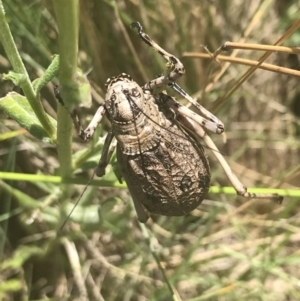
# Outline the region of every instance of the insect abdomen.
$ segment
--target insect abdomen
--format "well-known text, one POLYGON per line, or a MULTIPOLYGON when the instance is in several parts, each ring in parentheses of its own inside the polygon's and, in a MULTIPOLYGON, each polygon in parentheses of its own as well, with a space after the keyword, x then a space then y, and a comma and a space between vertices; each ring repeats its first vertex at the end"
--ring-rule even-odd
POLYGON ((125 180, 132 195, 151 213, 172 216, 179 216, 187 214, 200 205, 209 189, 210 177, 210 173, 209 164, 202 146, 191 136, 185 130, 166 119, 166 128, 161 129, 160 143, 151 150, 132 156, 123 154, 119 146, 117 150, 117 157, 123 173, 125 180))

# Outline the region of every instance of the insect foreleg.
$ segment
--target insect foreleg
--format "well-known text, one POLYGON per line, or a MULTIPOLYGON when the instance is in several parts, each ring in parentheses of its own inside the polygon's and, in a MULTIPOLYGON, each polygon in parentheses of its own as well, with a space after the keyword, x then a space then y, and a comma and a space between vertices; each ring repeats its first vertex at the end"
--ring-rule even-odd
MULTIPOLYGON (((96 174, 100 177, 104 175, 105 173, 105 169, 108 164, 115 149, 116 145, 116 144, 111 145, 114 136, 112 128, 108 133, 106 137, 102 151, 101 157, 97 167, 96 174)), ((89 140, 94 133, 97 127, 102 120, 103 117, 106 111, 105 107, 103 105, 98 108, 98 109, 92 120, 88 126, 85 130, 81 132, 81 138, 86 141, 89 140)))
POLYGON ((92 120, 86 129, 80 133, 80 137, 85 141, 88 141, 94 133, 98 125, 101 121, 106 111, 105 107, 103 105, 98 108, 98 109, 92 120))
POLYGON ((158 52, 162 56, 164 57, 167 62, 167 67, 168 71, 167 74, 161 76, 155 79, 150 81, 142 88, 147 89, 153 92, 153 90, 160 88, 166 85, 170 82, 172 82, 176 80, 185 73, 185 69, 182 63, 178 58, 164 50, 145 33, 143 32, 143 28, 139 22, 133 22, 131 25, 132 28, 137 28, 138 33, 141 39, 148 45, 158 52))
POLYGON ((108 133, 106 137, 102 151, 101 157, 99 162, 97 168, 96 172, 97 176, 101 177, 105 175, 105 169, 106 167, 109 163, 112 155, 116 147, 116 143, 115 143, 111 145, 114 135, 112 129, 108 132, 108 133))

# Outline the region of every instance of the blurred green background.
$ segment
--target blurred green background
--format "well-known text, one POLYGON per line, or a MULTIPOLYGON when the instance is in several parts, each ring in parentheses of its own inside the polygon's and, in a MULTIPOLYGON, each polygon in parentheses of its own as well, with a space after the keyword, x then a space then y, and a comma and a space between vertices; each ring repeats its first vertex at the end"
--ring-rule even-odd
MULTIPOLYGON (((17 180, 0 181, 0 300, 190 300, 300 300, 300 228, 298 203, 300 198, 285 197, 283 205, 277 205, 270 201, 248 200, 233 195, 209 193, 202 205, 186 217, 153 216, 146 225, 151 239, 137 221, 129 193, 124 185, 119 185, 113 173, 113 164, 108 166, 105 181, 89 187, 62 231, 60 227, 85 187, 73 181, 73 185, 62 185, 49 181, 21 179, 17 174, 60 175, 58 168, 64 164, 58 155, 55 143, 46 143, 23 131, 18 123, 0 110, 0 172, 13 172, 17 180)), ((299 18, 300 1, 296 0, 254 0, 250 1, 232 0, 197 1, 193 0, 117 0, 79 1, 79 42, 78 65, 91 83, 92 104, 81 109, 80 113, 85 127, 105 97, 104 85, 107 78, 125 72, 141 85, 165 70, 165 62, 158 54, 143 43, 129 25, 133 21, 140 21, 144 29, 160 46, 181 59, 186 68, 186 73, 178 82, 188 93, 198 99, 201 104, 218 116, 225 125, 226 136, 210 135, 242 182, 249 187, 299 189, 300 177, 299 149, 300 121, 300 94, 299 79, 295 76, 259 70, 220 106, 220 100, 249 67, 230 63, 220 78, 216 77, 226 64, 212 60, 183 57, 184 52, 204 52, 202 44, 213 52, 226 41, 266 44, 274 44, 299 18)), ((21 57, 32 81, 41 76, 59 50, 57 22, 52 1, 3 0, 6 18, 21 57)), ((106 119, 91 142, 84 144, 73 130, 72 153, 72 171, 82 184, 89 179, 98 160, 109 124, 106 119)), ((56 78, 41 90, 41 101, 47 113, 57 120, 57 102, 53 90, 53 84, 59 84, 56 78)), ((274 52, 266 62, 295 70, 300 70, 299 56, 274 52)), ((207 149, 212 171, 212 186, 231 186, 222 169, 207 149)), ((23 94, 22 90, 11 82, 1 80, 0 91, 2 98, 11 91, 23 94)), ((0 74, 6 74, 12 68, 0 44, 0 74)), ((299 28, 284 42, 285 46, 300 46, 300 33, 299 28)), ((240 51, 236 56, 258 61, 263 53, 255 51, 240 51)))

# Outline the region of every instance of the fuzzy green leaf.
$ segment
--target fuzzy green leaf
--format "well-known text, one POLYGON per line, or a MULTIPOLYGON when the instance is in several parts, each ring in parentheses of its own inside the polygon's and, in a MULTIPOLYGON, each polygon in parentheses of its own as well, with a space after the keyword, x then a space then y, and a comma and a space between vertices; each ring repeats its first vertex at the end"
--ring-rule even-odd
POLYGON ((11 292, 15 292, 19 291, 22 287, 22 283, 21 280, 16 279, 12 279, 10 280, 4 281, 1 283, 0 284, 0 297, 1 297, 3 293, 11 292))
MULTIPOLYGON (((33 111, 28 101, 25 97, 14 92, 10 92, 4 97, 0 99, 0 107, 8 116, 16 121, 24 128, 34 136, 44 142, 51 143, 51 140, 47 133, 44 129, 36 116, 33 111)), ((52 117, 48 116, 52 123, 55 128, 56 126, 56 121, 52 117)))
POLYGON ((4 261, 1 265, 1 269, 13 268, 17 268, 22 266, 27 260, 33 256, 40 255, 41 255, 45 252, 40 248, 35 246, 20 246, 14 254, 8 259, 4 261))

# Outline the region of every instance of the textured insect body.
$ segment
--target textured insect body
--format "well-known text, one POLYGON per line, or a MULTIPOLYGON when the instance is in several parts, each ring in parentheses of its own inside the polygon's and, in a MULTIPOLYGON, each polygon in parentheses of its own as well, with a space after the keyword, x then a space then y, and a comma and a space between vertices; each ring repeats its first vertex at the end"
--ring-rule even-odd
POLYGON ((88 128, 80 133, 83 140, 88 140, 93 133, 105 114, 111 122, 112 127, 106 138, 96 175, 102 176, 113 152, 110 146, 114 136, 117 141, 117 159, 133 200, 138 217, 141 222, 146 222, 148 218, 148 212, 158 214, 173 216, 185 215, 197 207, 202 201, 209 190, 210 178, 209 164, 203 148, 198 139, 199 137, 213 153, 223 168, 227 176, 238 194, 248 198, 273 199, 281 203, 282 197, 276 194, 254 194, 249 192, 232 172, 228 164, 204 129, 220 134, 224 131, 224 125, 219 119, 195 101, 180 87, 175 83, 176 79, 185 73, 185 69, 180 60, 167 52, 154 42, 148 35, 144 33, 141 26, 137 21, 131 25, 138 29, 138 34, 144 42, 153 48, 166 59, 168 70, 166 74, 148 82, 142 87, 132 80, 130 76, 124 73, 118 76, 108 79, 106 85, 107 91, 104 105, 100 106, 88 128), (201 116, 181 105, 172 97, 164 93, 154 93, 157 89, 167 85, 170 86, 200 111, 201 116))
POLYGON ((187 214, 194 209, 201 203, 209 188, 210 178, 209 164, 200 143, 177 122, 172 111, 166 104, 166 99, 171 97, 167 95, 160 93, 154 97, 149 90, 143 90, 134 82, 129 80, 127 75, 123 74, 107 81, 106 106, 109 118, 112 124, 114 134, 118 142, 117 147, 117 159, 130 192, 135 202, 138 212, 142 216, 140 203, 151 213, 175 216, 187 214))

